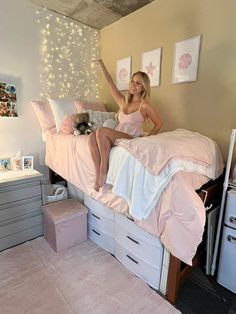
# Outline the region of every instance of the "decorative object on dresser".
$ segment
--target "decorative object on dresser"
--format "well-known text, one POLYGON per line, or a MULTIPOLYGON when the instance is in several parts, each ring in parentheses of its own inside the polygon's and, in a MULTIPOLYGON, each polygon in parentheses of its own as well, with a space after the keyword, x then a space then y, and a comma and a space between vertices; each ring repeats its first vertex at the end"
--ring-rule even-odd
POLYGON ((40 236, 43 234, 42 207, 42 174, 35 170, 29 170, 23 171, 9 171, 0 173, 0 251, 10 247, 24 242, 40 236))
POLYGON ((22 159, 22 169, 27 170, 33 169, 33 156, 23 156, 22 159))
POLYGON ((1 158, 0 161, 0 172, 2 171, 6 171, 11 170, 12 167, 11 162, 11 158, 1 158))
POLYGON ((72 199, 69 199, 56 202, 43 206, 44 228, 44 235, 46 240, 55 251, 58 252, 63 251, 75 245, 87 240, 87 215, 88 211, 86 207, 76 200, 72 199))

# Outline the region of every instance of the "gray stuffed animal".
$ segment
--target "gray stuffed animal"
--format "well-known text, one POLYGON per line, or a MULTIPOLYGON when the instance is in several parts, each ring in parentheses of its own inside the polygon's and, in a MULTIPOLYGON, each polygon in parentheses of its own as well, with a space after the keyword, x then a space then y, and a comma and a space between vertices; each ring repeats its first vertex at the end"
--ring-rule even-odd
POLYGON ((93 132, 93 126, 92 122, 89 121, 89 114, 86 112, 81 112, 83 113, 78 113, 76 118, 75 120, 74 131, 74 135, 83 135, 83 134, 87 135, 93 132))

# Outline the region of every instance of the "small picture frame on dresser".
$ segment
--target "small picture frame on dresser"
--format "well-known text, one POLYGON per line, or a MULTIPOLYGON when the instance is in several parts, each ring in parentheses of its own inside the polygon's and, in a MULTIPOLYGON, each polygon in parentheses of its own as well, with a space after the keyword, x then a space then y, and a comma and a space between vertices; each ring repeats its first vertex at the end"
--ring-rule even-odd
POLYGON ((7 171, 11 170, 11 158, 0 158, 0 171, 7 171))
POLYGON ((22 159, 22 169, 25 170, 32 170, 33 168, 33 156, 23 156, 22 159))

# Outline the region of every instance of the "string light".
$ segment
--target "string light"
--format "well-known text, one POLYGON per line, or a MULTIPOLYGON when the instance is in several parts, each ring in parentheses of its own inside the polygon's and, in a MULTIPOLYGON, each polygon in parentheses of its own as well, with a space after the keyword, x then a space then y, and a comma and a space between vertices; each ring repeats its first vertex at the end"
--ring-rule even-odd
POLYGON ((36 11, 37 22, 41 25, 41 68, 40 81, 42 90, 40 94, 41 97, 60 98, 75 96, 92 99, 99 98, 98 85, 98 75, 96 67, 92 67, 92 60, 97 59, 99 54, 99 34, 97 30, 83 24, 71 21, 64 16, 57 16, 45 8, 36 11))

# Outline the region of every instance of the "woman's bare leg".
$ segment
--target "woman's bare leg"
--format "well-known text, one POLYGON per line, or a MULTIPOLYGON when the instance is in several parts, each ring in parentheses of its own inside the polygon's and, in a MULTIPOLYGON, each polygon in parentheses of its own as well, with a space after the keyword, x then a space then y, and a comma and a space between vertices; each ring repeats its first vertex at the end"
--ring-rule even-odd
POLYGON ((94 165, 95 169, 95 180, 94 189, 97 191, 99 191, 99 185, 100 167, 101 161, 100 152, 98 148, 96 137, 96 132, 97 131, 93 132, 89 135, 89 139, 88 142, 90 151, 94 165))
POLYGON ((133 138, 129 135, 125 133, 117 131, 113 129, 103 127, 96 130, 96 140, 97 144, 100 154, 100 164, 99 183, 99 187, 103 186, 105 182, 108 170, 109 155, 111 148, 114 144, 115 140, 117 139, 124 138, 129 139, 133 138))

